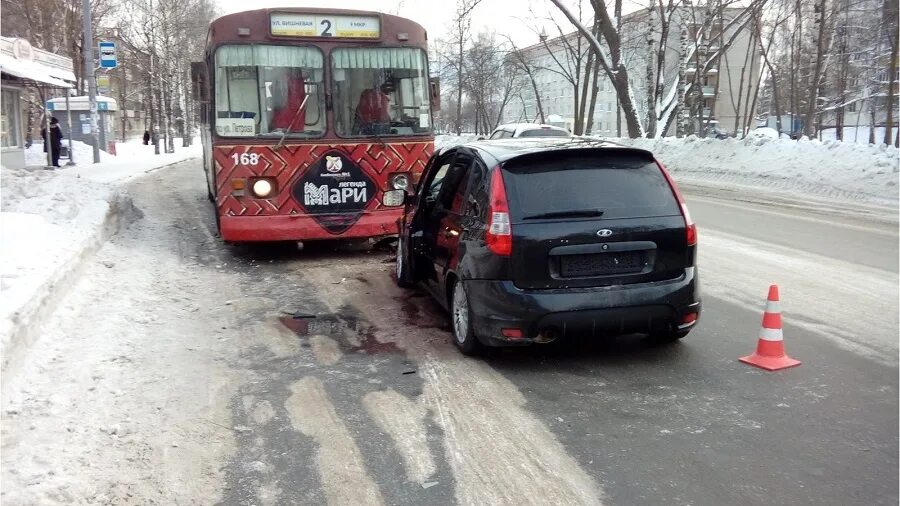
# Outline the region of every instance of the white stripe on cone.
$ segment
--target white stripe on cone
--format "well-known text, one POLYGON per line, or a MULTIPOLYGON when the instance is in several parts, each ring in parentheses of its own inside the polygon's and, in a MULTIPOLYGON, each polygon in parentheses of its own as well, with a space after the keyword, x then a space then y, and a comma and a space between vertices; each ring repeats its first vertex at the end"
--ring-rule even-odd
POLYGON ((766 310, 767 313, 779 313, 781 312, 780 301, 767 301, 766 310))
POLYGON ((762 327, 760 334, 760 339, 771 341, 783 341, 783 333, 782 329, 771 329, 762 327))

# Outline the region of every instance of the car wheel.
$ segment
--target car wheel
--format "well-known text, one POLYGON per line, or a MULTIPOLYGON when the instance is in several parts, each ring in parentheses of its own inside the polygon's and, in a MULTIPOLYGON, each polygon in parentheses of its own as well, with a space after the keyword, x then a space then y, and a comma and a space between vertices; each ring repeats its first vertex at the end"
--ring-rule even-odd
POLYGON ((470 308, 464 286, 459 281, 454 281, 451 291, 451 314, 454 343, 464 355, 476 355, 481 349, 480 343, 474 333, 472 325, 470 308))
POLYGON ((410 288, 414 286, 409 267, 408 259, 406 257, 404 253, 404 241, 402 236, 399 236, 397 242, 397 250, 395 266, 396 274, 396 282, 398 286, 405 288, 410 288))

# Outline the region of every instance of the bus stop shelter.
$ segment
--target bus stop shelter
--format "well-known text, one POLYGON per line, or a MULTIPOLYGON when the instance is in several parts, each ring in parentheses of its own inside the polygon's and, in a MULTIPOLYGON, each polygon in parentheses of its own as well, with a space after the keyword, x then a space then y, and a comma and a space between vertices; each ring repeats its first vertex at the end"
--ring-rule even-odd
MULTIPOLYGON (((62 97, 49 100, 46 105, 48 110, 63 123, 67 122, 74 127, 70 130, 70 138, 90 145, 92 142, 89 96, 78 96, 76 97, 62 97)), ((117 100, 99 94, 96 98, 98 116, 99 136, 100 149, 107 150, 108 141, 114 139, 114 127, 116 123, 115 119, 118 109, 117 100)))

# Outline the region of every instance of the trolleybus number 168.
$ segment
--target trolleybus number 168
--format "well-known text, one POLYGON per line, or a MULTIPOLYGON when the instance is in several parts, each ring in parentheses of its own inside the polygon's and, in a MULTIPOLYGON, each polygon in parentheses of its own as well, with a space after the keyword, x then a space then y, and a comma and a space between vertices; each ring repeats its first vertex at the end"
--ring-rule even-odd
POLYGON ((260 159, 260 155, 256 153, 246 153, 238 154, 236 153, 231 156, 236 166, 237 165, 249 165, 253 166, 258 165, 260 159))

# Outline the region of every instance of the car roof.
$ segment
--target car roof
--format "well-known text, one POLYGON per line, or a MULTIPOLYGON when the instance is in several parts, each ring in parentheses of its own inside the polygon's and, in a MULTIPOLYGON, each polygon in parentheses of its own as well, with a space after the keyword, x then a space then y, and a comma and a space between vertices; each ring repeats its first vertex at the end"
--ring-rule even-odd
POLYGON ((517 125, 517 129, 519 132, 533 130, 555 130, 564 132, 569 133, 569 131, 564 128, 557 126, 546 124, 537 124, 530 123, 526 124, 521 124, 517 125))
POLYGON ((512 123, 510 124, 506 124, 500 125, 492 131, 492 133, 498 130, 511 130, 516 133, 528 130, 548 129, 567 132, 569 131, 564 128, 548 124, 528 123, 512 123))
POLYGON ((450 149, 462 147, 478 150, 491 156, 499 163, 503 163, 509 160, 520 156, 544 152, 559 151, 577 149, 601 149, 613 151, 626 151, 640 154, 645 156, 652 157, 652 153, 643 149, 628 147, 617 143, 595 138, 574 137, 570 138, 556 137, 535 137, 533 138, 519 138, 475 141, 443 149, 442 153, 450 149))

